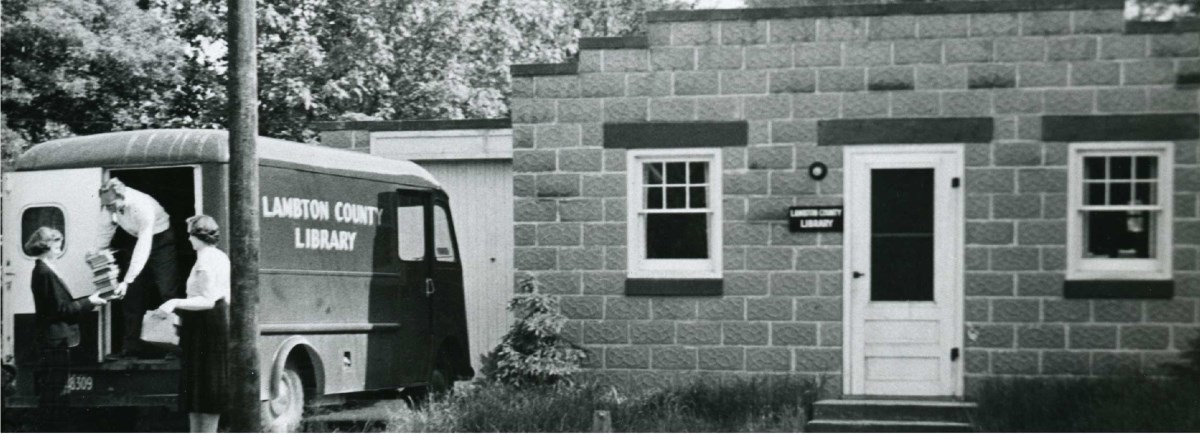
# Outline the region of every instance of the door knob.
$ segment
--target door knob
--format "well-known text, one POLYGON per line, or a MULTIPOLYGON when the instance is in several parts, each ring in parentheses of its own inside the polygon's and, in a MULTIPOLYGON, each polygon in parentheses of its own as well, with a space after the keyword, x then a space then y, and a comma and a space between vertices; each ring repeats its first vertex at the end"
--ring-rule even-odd
POLYGON ((859 278, 865 276, 865 274, 857 271, 853 271, 852 274, 852 278, 859 278))

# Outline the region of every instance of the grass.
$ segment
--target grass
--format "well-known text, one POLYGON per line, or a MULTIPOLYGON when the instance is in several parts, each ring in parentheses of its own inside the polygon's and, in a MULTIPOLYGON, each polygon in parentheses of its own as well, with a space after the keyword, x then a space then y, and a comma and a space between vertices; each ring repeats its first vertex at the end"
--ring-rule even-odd
POLYGON ((1200 432, 1200 382, 1179 378, 1132 376, 1068 379, 998 379, 985 382, 976 400, 979 405, 977 427, 985 432, 1200 432))
POLYGON ((407 409, 397 412, 388 423, 387 430, 395 432, 590 432, 595 410, 610 411, 612 429, 616 432, 801 432, 805 421, 804 410, 816 397, 816 389, 811 381, 796 379, 773 379, 757 378, 717 384, 695 383, 684 386, 626 395, 613 388, 594 384, 570 387, 547 387, 516 389, 495 385, 480 385, 451 397, 435 400, 417 409, 407 409))

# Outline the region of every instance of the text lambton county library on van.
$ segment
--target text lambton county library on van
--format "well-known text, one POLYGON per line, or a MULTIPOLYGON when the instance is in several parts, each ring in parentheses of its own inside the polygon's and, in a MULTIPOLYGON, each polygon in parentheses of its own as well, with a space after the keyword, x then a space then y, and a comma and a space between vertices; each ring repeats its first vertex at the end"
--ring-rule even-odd
MULTIPOLYGON (((285 218, 301 220, 329 221, 331 215, 329 201, 290 197, 274 197, 272 201, 266 196, 262 196, 262 218, 285 218)), ((353 251, 358 233, 353 231, 295 227, 294 246, 298 249, 353 251)), ((332 207, 332 217, 334 222, 372 226, 377 225, 382 219, 382 210, 375 206, 346 203, 338 201, 332 207)))

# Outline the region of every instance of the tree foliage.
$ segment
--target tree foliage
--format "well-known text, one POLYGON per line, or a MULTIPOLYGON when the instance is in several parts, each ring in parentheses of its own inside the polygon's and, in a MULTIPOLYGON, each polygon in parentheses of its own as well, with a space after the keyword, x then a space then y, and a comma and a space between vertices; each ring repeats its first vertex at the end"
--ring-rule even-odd
MULTIPOLYGON (((338 119, 492 118, 508 114, 509 64, 559 62, 573 57, 578 36, 622 36, 643 31, 642 18, 645 10, 690 8, 689 0, 261 0, 257 2, 260 134, 309 141, 315 138, 311 122, 338 119)), ((171 127, 220 128, 226 123, 226 0, 3 0, 3 132, 7 159, 23 144, 71 135, 130 129, 171 127)))
POLYGON ((4 116, 5 156, 19 150, 18 146, 72 134, 84 134, 157 125, 170 117, 165 103, 174 89, 184 81, 180 71, 187 45, 173 33, 169 20, 157 11, 139 9, 132 2, 121 0, 4 0, 3 5, 3 33, 0 42, 2 81, 0 92, 4 116))

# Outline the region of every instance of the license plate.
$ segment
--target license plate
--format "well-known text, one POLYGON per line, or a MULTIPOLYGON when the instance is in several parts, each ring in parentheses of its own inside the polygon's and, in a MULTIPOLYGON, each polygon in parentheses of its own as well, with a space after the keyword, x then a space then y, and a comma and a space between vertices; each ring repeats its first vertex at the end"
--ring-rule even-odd
POLYGON ((76 391, 91 391, 94 386, 94 378, 90 375, 83 375, 73 374, 69 376, 65 389, 68 393, 76 391))

